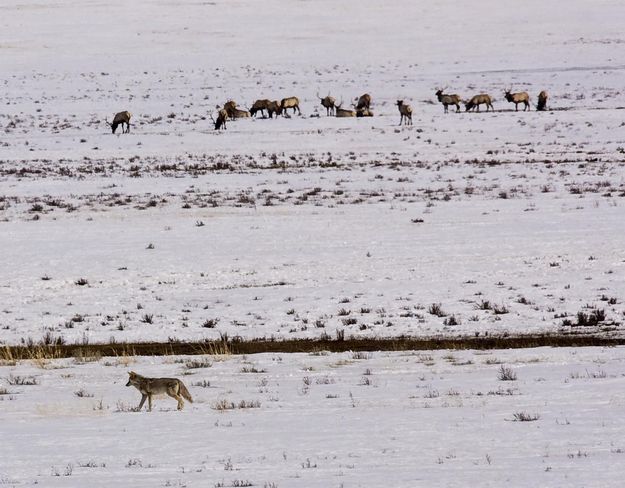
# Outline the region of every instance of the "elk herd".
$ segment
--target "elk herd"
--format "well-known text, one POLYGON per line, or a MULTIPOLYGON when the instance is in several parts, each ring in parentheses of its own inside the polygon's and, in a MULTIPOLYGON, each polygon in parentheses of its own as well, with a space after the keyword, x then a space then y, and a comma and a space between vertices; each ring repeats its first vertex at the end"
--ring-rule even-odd
MULTIPOLYGON (((288 110, 292 108, 292 115, 301 115, 299 98, 293 96, 284 98, 280 101, 265 99, 256 100, 248 109, 239 108, 234 100, 227 101, 222 107, 217 106, 217 119, 210 114, 215 130, 226 129, 226 121, 234 119, 255 117, 260 113, 261 117, 271 119, 279 116, 290 117, 288 110)), ((372 97, 366 93, 355 99, 350 108, 343 108, 343 100, 337 104, 335 98, 329 94, 322 98, 316 93, 321 105, 326 111, 326 116, 343 117, 373 117, 371 107, 372 97)), ((494 111, 491 97, 484 93, 473 96, 469 99, 463 100, 459 94, 444 94, 445 88, 435 90, 435 95, 444 108, 444 113, 448 113, 449 106, 455 106, 457 112, 461 112, 460 103, 464 104, 466 111, 480 111, 480 105, 484 105, 487 111, 494 111)), ((512 93, 512 87, 504 91, 504 97, 506 101, 515 105, 515 111, 518 111, 518 105, 523 103, 523 111, 530 110, 530 95, 526 92, 512 93)), ((122 125, 122 133, 129 133, 131 113, 126 111, 115 114, 112 123, 107 122, 114 134, 118 126, 122 125)), ((412 125, 412 108, 402 100, 397 100, 396 104, 400 114, 400 120, 399 125, 412 125)), ((547 103, 548 95, 546 91, 541 91, 538 96, 536 110, 543 111, 547 109, 547 103)))

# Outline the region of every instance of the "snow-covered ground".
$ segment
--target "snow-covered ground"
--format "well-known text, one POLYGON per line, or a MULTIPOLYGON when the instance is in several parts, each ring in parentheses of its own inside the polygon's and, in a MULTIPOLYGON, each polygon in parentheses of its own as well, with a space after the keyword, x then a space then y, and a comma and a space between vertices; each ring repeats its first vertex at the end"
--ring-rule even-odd
POLYGON ((619 333, 625 293, 625 222, 622 209, 625 186, 623 10, 620 2, 523 3, 480 1, 468 7, 447 0, 433 3, 360 1, 180 2, 31 1, 2 6, 0 146, 0 343, 13 344, 58 336, 69 342, 92 342, 233 337, 313 337, 337 332, 372 336, 547 332, 619 333), (257 98, 276 98, 298 95, 304 116, 271 120, 237 120, 222 132, 211 130, 210 114, 230 97, 247 107, 257 98), (328 119, 316 95, 330 92, 346 105, 363 92, 372 93, 375 117, 366 119, 328 119), (443 86, 465 98, 484 91, 494 96, 497 113, 444 113, 433 92, 443 86), (551 111, 515 113, 503 98, 503 90, 529 90, 534 104, 539 90, 549 91, 551 111), (132 133, 112 135, 104 120, 121 109, 133 112, 132 133), (398 127, 397 98, 413 104, 413 127, 398 127), (576 327, 579 312, 589 315, 605 314, 599 327, 576 327))
POLYGON ((625 454, 625 425, 621 419, 625 398, 625 348, 599 348, 390 353, 292 354, 281 355, 106 358, 88 362, 83 358, 0 366, 0 482, 8 486, 85 487, 135 486, 377 487, 381 486, 516 487, 541 486, 594 487, 622 487, 622 458, 625 454), (184 380, 195 400, 178 413, 173 398, 156 398, 153 413, 132 411, 141 397, 135 388, 125 388, 128 370, 154 376, 175 376, 184 380), (517 380, 500 380, 502 369, 517 380))
MULTIPOLYGON (((624 9, 621 1, 454 1, 134 0, 23 0, 0 4, 0 345, 59 340, 71 343, 246 337, 392 336, 471 335, 540 332, 620 334, 625 311, 625 90, 624 9), (232 121, 224 132, 213 131, 209 116, 230 97, 246 108, 258 98, 300 97, 302 117, 232 121), (440 86, 465 98, 485 91, 493 96, 496 113, 445 113, 433 94, 440 86), (372 94, 375 118, 328 119, 316 95, 332 94, 346 106, 364 92, 372 94), (112 135, 104 120, 124 109, 133 113, 132 133, 112 135), (531 93, 532 111, 515 113, 502 94, 508 88, 531 93), (397 99, 413 105, 413 127, 398 127, 397 99), (550 92, 549 112, 533 111, 540 90, 550 92)), ((71 359, 0 364, 0 484, 23 486, 309 486, 520 486, 621 486, 624 428, 622 419, 625 348, 535 350, 195 357, 71 359), (144 375, 182 377, 197 401, 178 413, 172 399, 158 400, 152 414, 133 412, 140 394, 124 386, 130 368, 144 375), (516 381, 498 380, 501 366, 511 368, 516 381)))

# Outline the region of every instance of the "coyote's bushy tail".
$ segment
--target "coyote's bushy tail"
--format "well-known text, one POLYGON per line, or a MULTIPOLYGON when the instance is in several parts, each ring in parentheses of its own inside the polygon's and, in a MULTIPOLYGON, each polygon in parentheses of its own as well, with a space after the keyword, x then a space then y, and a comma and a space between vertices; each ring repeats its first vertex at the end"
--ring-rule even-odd
POLYGON ((190 402, 193 403, 193 401, 192 397, 190 393, 182 381, 181 380, 179 385, 180 395, 186 399, 190 402))

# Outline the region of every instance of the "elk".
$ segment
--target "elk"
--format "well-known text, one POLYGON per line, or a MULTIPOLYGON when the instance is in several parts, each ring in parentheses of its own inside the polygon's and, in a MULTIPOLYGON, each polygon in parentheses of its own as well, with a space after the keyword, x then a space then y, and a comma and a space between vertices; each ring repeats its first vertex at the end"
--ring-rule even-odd
POLYGON ((370 109, 366 108, 356 109, 356 117, 373 117, 374 114, 373 113, 370 109))
POLYGON ((542 111, 546 110, 546 105, 548 97, 548 93, 544 90, 539 93, 538 98, 538 103, 536 108, 538 111, 542 111))
POLYGON ((107 124, 111 127, 113 135, 115 133, 117 128, 121 123, 122 129, 122 133, 129 133, 130 127, 130 120, 132 115, 129 111, 125 111, 115 114, 112 123, 109 123, 105 120, 107 124), (124 125, 126 126, 126 130, 124 130, 124 125))
POLYGON ((224 105, 223 109, 226 110, 228 117, 233 118, 234 118, 234 111, 235 111, 237 107, 237 103, 233 100, 228 100, 224 105))
POLYGON ((489 107, 494 111, 492 104, 491 97, 486 94, 481 94, 473 96, 468 102, 465 102, 466 111, 470 111, 475 108, 479 113, 479 105, 484 104, 487 106, 486 112, 489 107))
POLYGON ((400 113, 400 127, 403 120, 405 125, 412 125, 412 109, 410 105, 404 104, 403 100, 398 100, 396 103, 400 113))
POLYGON ((320 100, 321 105, 325 108, 326 108, 327 116, 334 115, 335 115, 336 107, 336 99, 328 94, 325 98, 320 97, 318 93, 317 92, 317 96, 320 100))
POLYGON ((529 94, 526 92, 511 93, 511 88, 507 90, 506 89, 504 95, 506 100, 515 104, 515 111, 518 111, 518 104, 523 102, 524 106, 524 111, 529 110, 530 108, 529 98, 529 94))
POLYGON ((357 104, 355 106, 356 110, 362 109, 364 108, 369 109, 371 104, 371 96, 366 93, 355 100, 357 100, 357 104))
POLYGON ((281 100, 280 104, 281 112, 284 112, 285 115, 288 115, 287 110, 289 108, 293 108, 293 114, 297 110, 298 114, 301 115, 301 112, 299 106, 299 99, 296 97, 289 97, 281 100))
POLYGON ((434 93, 437 97, 439 102, 443 104, 444 108, 444 113, 448 113, 448 105, 456 105, 456 112, 460 112, 460 108, 461 98, 459 95, 455 94, 450 95, 448 94, 444 94, 443 92, 447 88, 439 89, 434 93))
POLYGON ((244 118, 249 118, 250 116, 250 112, 246 110, 238 109, 240 108, 235 108, 230 116, 231 119, 244 118))
POLYGON ((258 112, 260 112, 262 117, 266 117, 264 112, 267 111, 269 118, 272 118, 275 112, 276 116, 281 114, 281 109, 279 101, 273 101, 266 99, 260 99, 255 101, 251 108, 249 110, 251 116, 255 117, 258 112))
POLYGON ((222 128, 227 130, 226 123, 228 116, 226 109, 222 109, 221 110, 219 106, 217 106, 218 112, 217 120, 216 121, 210 113, 210 117, 212 121, 213 121, 215 130, 218 130, 222 128))
POLYGON ((336 106, 336 117, 355 117, 358 113, 354 110, 341 108, 343 103, 342 99, 340 104, 336 106))

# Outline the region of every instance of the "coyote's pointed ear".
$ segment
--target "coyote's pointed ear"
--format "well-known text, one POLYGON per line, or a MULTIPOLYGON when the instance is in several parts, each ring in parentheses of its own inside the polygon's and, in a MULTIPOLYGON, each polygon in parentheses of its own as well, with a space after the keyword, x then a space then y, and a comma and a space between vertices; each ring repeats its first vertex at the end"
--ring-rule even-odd
POLYGON ((133 376, 137 374, 133 371, 128 371, 129 376, 133 376))

